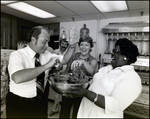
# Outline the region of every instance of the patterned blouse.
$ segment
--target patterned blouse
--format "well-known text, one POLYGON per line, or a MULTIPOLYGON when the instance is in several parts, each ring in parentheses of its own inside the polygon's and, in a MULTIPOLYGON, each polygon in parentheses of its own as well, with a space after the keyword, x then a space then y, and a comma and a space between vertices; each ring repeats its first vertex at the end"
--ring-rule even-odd
MULTIPOLYGON (((71 65, 73 61, 78 60, 82 60, 84 59, 81 59, 80 57, 81 53, 79 52, 74 55, 73 56, 70 60, 67 66, 67 67, 66 71, 70 73, 73 73, 73 75, 76 75, 74 76, 80 79, 86 78, 84 77, 86 76, 93 76, 89 73, 88 73, 84 66, 85 65, 82 65, 78 68, 74 69, 76 70, 71 70, 71 65)), ((89 57, 83 60, 86 60, 84 61, 88 62, 90 65, 92 61, 93 60, 97 59, 92 56, 90 54, 89 57)))

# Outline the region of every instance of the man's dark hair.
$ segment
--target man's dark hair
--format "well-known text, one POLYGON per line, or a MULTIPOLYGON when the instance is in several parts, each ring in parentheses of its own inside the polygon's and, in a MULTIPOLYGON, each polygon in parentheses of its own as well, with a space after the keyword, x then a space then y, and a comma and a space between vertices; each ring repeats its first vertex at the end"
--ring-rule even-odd
POLYGON ((67 40, 68 39, 64 39, 60 38, 60 40, 59 44, 60 46, 62 42, 66 42, 68 46, 69 44, 67 40))
POLYGON ((43 26, 35 26, 37 27, 33 27, 29 32, 27 38, 27 42, 30 42, 31 41, 31 37, 35 37, 37 39, 39 35, 40 33, 41 35, 41 30, 44 29, 49 33, 49 32, 48 28, 47 28, 43 26))

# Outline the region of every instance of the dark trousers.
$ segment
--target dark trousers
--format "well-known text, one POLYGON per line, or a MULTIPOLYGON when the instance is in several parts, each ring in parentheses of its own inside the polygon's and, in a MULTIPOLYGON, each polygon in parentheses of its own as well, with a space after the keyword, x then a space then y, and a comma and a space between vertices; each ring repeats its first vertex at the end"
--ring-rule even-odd
POLYGON ((82 100, 82 97, 72 98, 67 98, 63 96, 62 97, 62 101, 60 114, 59 118, 70 118, 71 109, 73 105, 73 109, 72 118, 77 118, 77 115, 81 100, 82 100))
POLYGON ((46 100, 40 101, 39 101, 36 99, 28 99, 20 97, 10 92, 7 94, 6 101, 6 117, 9 118, 47 118, 47 104, 46 100))
POLYGON ((29 98, 31 99, 21 97, 14 94, 10 92, 7 94, 6 99, 6 117, 9 118, 47 118, 48 116, 47 117, 48 105, 48 96, 49 88, 49 84, 47 83, 45 90, 45 96, 43 100, 41 101, 36 98, 29 98))

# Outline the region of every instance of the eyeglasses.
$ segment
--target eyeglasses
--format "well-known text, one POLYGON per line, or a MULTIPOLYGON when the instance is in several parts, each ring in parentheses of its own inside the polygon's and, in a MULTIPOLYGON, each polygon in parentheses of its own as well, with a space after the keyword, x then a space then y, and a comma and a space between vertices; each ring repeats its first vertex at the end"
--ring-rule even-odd
POLYGON ((112 52, 115 53, 119 53, 121 51, 117 49, 113 49, 112 52))

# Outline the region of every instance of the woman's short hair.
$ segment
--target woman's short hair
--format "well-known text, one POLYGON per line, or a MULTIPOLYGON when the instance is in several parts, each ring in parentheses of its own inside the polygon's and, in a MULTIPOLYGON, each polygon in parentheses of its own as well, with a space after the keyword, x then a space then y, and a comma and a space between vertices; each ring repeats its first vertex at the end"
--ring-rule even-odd
POLYGON ((86 42, 90 43, 91 49, 93 46, 93 39, 91 37, 87 36, 83 37, 80 37, 78 45, 80 46, 81 42, 86 42))
POLYGON ((31 41, 31 37, 35 37, 37 39, 39 35, 40 33, 41 35, 41 30, 44 29, 49 33, 50 33, 49 29, 43 26, 35 26, 37 27, 33 27, 29 32, 27 36, 27 42, 30 42, 31 41))
POLYGON ((117 40, 115 44, 115 48, 117 45, 120 47, 120 52, 121 54, 126 56, 129 60, 129 63, 133 63, 137 61, 137 56, 139 56, 139 54, 137 46, 132 43, 132 41, 131 41, 126 38, 121 38, 117 40))

